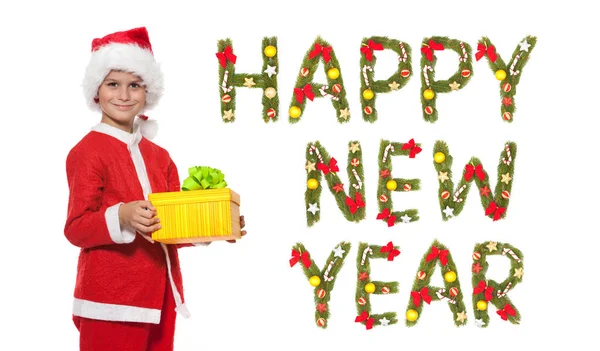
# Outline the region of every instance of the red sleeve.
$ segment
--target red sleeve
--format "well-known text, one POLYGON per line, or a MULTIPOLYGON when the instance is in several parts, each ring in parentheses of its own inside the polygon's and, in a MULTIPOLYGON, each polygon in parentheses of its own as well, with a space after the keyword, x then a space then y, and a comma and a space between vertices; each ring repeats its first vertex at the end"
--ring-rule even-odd
POLYGON ((83 248, 119 243, 131 243, 135 238, 135 232, 127 230, 121 230, 118 219, 118 210, 121 204, 115 204, 111 206, 102 203, 103 192, 105 187, 105 171, 96 156, 84 154, 78 150, 73 150, 67 157, 66 167, 69 190, 69 198, 67 218, 64 231, 66 237, 73 245, 83 248))

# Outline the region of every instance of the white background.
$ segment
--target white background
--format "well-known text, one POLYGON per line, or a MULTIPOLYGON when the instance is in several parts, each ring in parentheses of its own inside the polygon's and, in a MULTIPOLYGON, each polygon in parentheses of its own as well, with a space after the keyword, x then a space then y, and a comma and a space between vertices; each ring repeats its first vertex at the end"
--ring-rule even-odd
MULTIPOLYGON (((166 78, 166 91, 159 107, 148 114, 161 123, 156 142, 170 151, 183 179, 189 165, 208 165, 222 169, 231 188, 240 193, 249 235, 236 245, 219 242, 207 247, 180 250, 187 299, 193 318, 177 320, 176 350, 289 349, 403 349, 428 346, 496 350, 534 346, 581 346, 589 343, 597 312, 596 279, 598 167, 596 83, 597 23, 590 11, 574 1, 553 5, 503 1, 488 5, 476 2, 452 5, 448 2, 363 2, 359 5, 319 2, 212 2, 199 5, 111 1, 70 4, 55 1, 14 3, 0 13, 1 111, 2 242, 0 291, 3 350, 78 349, 78 334, 70 318, 78 252, 62 235, 67 207, 66 154, 101 118, 87 109, 80 86, 90 53, 91 39, 116 31, 145 25, 166 78), (363 121, 360 112, 360 42, 373 34, 402 40, 413 48, 413 67, 418 70, 420 45, 424 37, 439 35, 460 39, 475 47, 480 36, 489 36, 506 62, 526 34, 539 37, 519 84, 514 124, 503 123, 499 115, 499 87, 485 60, 474 62, 473 78, 462 90, 438 96, 439 121, 434 124, 423 122, 419 97, 420 79, 416 74, 401 91, 377 96, 379 119, 374 125, 363 121), (425 307, 417 326, 409 329, 402 323, 369 331, 355 321, 356 251, 360 240, 381 246, 392 240, 403 252, 394 262, 373 261, 373 280, 400 281, 400 294, 372 298, 373 312, 396 311, 402 320, 419 262, 436 237, 451 249, 466 297, 468 326, 455 328, 448 308, 440 302, 425 307), (446 140, 454 157, 455 183, 470 156, 480 157, 495 187, 497 162, 506 140, 518 144, 512 197, 506 220, 493 223, 484 214, 474 188, 460 217, 443 223, 437 199, 437 180, 431 157, 435 140, 446 140), (319 140, 341 164, 340 176, 346 184, 347 142, 360 140, 366 175, 367 218, 358 224, 346 222, 328 191, 322 194, 322 221, 307 229, 304 208, 306 143, 319 140), (502 321, 490 307, 491 326, 484 330, 476 328, 469 294, 471 254, 474 244, 490 240, 510 243, 524 252, 524 280, 509 294, 522 315, 521 326, 502 321), (278 36, 280 122, 265 124, 261 118, 261 90, 238 89, 235 124, 221 123, 218 87, 217 40, 231 37, 238 59, 236 73, 257 73, 262 65, 261 41, 264 36, 278 36), (318 34, 331 43, 339 60, 352 115, 350 123, 338 125, 330 102, 322 98, 309 103, 299 124, 289 125, 286 114, 302 59, 318 34), (395 209, 418 208, 421 221, 388 228, 376 218, 377 155, 381 138, 403 143, 414 137, 425 149, 415 160, 395 157, 394 177, 421 178, 422 190, 411 194, 394 193, 395 209), (315 327, 312 290, 298 266, 290 269, 288 261, 293 243, 303 242, 320 268, 337 242, 350 240, 352 248, 333 290, 327 331, 315 327)), ((395 53, 377 53, 376 79, 384 79, 394 71, 395 53)), ((436 73, 443 80, 455 70, 456 55, 443 51, 436 73)), ((497 258, 490 269, 491 278, 501 281, 508 272, 508 258, 497 258)), ((315 81, 325 82, 322 65, 315 81)), ((442 285, 440 274, 432 282, 442 285)))

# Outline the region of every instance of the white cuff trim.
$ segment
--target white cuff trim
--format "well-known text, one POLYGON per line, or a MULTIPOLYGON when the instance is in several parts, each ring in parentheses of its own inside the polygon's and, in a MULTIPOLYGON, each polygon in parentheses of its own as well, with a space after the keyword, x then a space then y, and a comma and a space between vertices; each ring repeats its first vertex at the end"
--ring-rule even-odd
POLYGON ((120 227, 119 214, 119 210, 121 203, 120 203, 109 207, 108 207, 105 213, 105 218, 108 230, 111 238, 115 243, 120 244, 125 244, 133 242, 135 239, 136 233, 129 229, 120 227))
POLYGON ((161 310, 132 306, 101 303, 80 299, 75 299, 73 305, 73 315, 81 317, 99 320, 129 322, 137 322, 159 324, 161 316, 161 310))

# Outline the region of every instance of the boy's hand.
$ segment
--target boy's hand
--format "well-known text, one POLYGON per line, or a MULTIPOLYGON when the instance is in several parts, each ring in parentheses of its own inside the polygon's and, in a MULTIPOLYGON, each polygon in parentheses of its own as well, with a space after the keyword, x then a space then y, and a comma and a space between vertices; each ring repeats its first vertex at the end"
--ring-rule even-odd
MULTIPOLYGON (((240 227, 242 230, 245 226, 245 220, 243 215, 241 216, 240 217, 240 227)), ((247 234, 248 233, 244 230, 241 231, 241 236, 243 236, 247 234)), ((232 243, 236 243, 236 240, 226 240, 227 242, 232 243)))
POLYGON ((152 243, 155 243, 148 234, 149 234, 161 228, 160 219, 156 217, 157 213, 156 210, 149 201, 135 201, 120 205, 119 209, 119 219, 121 227, 125 226, 131 228, 140 234, 145 239, 152 243))

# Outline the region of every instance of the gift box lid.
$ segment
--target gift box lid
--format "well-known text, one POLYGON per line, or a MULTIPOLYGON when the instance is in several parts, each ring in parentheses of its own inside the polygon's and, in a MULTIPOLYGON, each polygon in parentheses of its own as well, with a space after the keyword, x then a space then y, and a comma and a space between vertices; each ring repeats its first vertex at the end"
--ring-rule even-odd
POLYGON ((228 188, 224 188, 222 189, 213 189, 199 190, 172 192, 152 193, 148 195, 150 200, 154 206, 196 203, 201 202, 210 202, 231 201, 240 206, 240 196, 232 190, 228 188))

